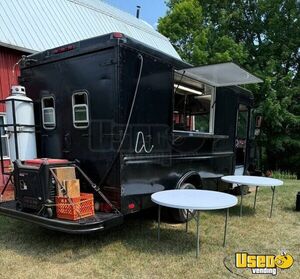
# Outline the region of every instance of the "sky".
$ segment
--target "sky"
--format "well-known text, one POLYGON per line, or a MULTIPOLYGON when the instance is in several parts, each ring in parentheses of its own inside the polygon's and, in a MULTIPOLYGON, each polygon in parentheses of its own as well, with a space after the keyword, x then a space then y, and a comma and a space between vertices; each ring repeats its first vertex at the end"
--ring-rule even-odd
POLYGON ((131 14, 135 16, 136 14, 136 7, 137 5, 141 6, 140 17, 140 18, 144 20, 154 27, 155 29, 157 25, 158 18, 164 16, 166 12, 167 8, 164 2, 164 0, 105 0, 107 3, 118 8, 131 14))

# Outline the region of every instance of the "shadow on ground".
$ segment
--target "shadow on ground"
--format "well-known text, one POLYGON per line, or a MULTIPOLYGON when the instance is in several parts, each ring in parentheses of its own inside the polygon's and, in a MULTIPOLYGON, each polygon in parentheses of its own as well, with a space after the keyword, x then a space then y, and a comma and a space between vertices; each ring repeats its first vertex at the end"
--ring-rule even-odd
POLYGON ((156 216, 152 214, 133 215, 126 218, 124 224, 105 231, 82 235, 72 235, 49 230, 43 228, 35 225, 5 217, 0 217, 0 249, 12 250, 15 253, 20 254, 26 257, 37 258, 43 261, 55 261, 58 254, 64 254, 68 256, 57 259, 61 264, 73 261, 74 258, 78 259, 88 257, 92 254, 108 246, 121 241, 123 245, 135 250, 139 253, 180 254, 192 251, 196 244, 195 233, 193 229, 186 233, 183 229, 184 225, 171 223, 167 224, 162 219, 161 241, 157 241, 157 229, 156 216))
MULTIPOLYGON (((142 214, 134 214, 126 217, 124 224, 110 229, 106 231, 83 235, 72 235, 48 230, 29 223, 19 221, 4 217, 0 217, 0 249, 8 249, 17 253, 44 261, 59 261, 59 263, 66 263, 79 258, 85 258, 115 243, 120 243, 124 246, 135 250, 139 253, 156 253, 170 255, 181 255, 194 251, 196 244, 196 234, 195 227, 190 227, 189 232, 185 233, 185 225, 170 222, 168 212, 162 213, 161 241, 157 242, 157 209, 152 209, 147 211, 142 214), (59 259, 55 256, 61 254, 68 255, 59 259)), ((211 214, 218 218, 223 215, 225 221, 225 210, 210 211, 200 216, 200 235, 207 232, 207 226, 202 228, 202 224, 211 214)), ((208 245, 222 247, 223 235, 224 227, 218 225, 219 234, 217 242, 212 241, 208 245)), ((243 216, 253 216, 255 212, 252 205, 243 205, 243 216)), ((230 217, 237 217, 240 213, 240 209, 239 204, 230 209, 230 217)), ((200 241, 200 250, 201 248, 201 239, 200 241)))

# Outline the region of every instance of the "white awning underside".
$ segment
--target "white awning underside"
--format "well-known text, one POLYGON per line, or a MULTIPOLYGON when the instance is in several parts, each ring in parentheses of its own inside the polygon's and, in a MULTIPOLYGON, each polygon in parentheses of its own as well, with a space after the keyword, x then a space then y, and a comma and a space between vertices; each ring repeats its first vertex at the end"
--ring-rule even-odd
POLYGON ((262 80, 251 74, 236 64, 231 62, 227 63, 223 63, 203 66, 184 69, 177 71, 179 74, 204 83, 213 86, 217 87, 248 84, 257 83, 263 82, 262 80))

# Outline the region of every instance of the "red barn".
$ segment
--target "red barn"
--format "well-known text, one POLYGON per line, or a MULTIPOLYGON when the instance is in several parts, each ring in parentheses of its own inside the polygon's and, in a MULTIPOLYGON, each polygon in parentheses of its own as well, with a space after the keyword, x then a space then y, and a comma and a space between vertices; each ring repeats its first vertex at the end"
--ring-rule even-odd
MULTIPOLYGON (((11 86, 19 83, 17 80, 19 73, 19 69, 16 63, 21 59, 22 55, 25 55, 29 53, 19 51, 11 48, 0 46, 0 98, 4 99, 9 96, 11 86)), ((4 164, 6 170, 10 167, 9 153, 8 140, 8 136, 5 132, 4 127, 0 128, 1 132, 1 140, 3 155, 5 159, 4 164)), ((0 106, 0 124, 6 123, 5 107, 2 103, 0 106)), ((3 186, 8 178, 7 176, 3 176, 1 171, 0 176, 0 192, 3 186)), ((11 186, 7 189, 11 189, 11 186)))

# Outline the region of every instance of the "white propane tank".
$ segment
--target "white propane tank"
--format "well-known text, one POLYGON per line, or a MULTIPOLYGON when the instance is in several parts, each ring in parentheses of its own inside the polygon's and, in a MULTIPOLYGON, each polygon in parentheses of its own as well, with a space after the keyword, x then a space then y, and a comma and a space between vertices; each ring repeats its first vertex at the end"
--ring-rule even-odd
MULTIPOLYGON (((7 124, 17 124, 16 130, 17 132, 18 154, 20 160, 24 160, 33 159, 37 157, 36 152, 36 142, 35 131, 34 110, 32 100, 26 96, 25 87, 21 86, 12 86, 11 91, 11 95, 6 98, 6 110, 7 124), (13 99, 15 106, 15 121, 14 123, 13 104, 13 99), (31 127, 21 126, 23 125, 34 125, 31 127)), ((15 141, 16 135, 13 126, 8 126, 7 130, 9 137, 9 148, 11 161, 17 160, 16 152, 16 148, 15 141)))

